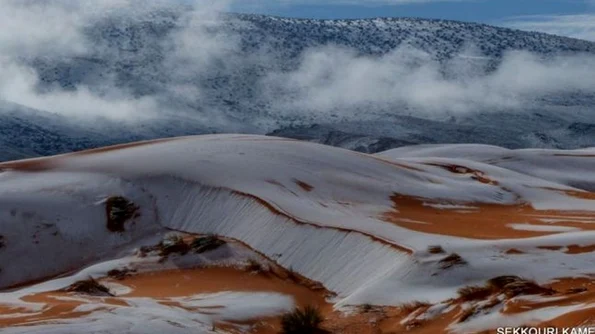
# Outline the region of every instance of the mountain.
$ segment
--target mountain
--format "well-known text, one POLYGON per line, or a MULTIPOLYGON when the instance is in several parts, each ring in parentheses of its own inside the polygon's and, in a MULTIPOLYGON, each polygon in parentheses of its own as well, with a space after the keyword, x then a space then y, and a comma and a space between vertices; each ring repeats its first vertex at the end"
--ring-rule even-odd
POLYGON ((3 333, 279 333, 282 315, 310 305, 319 308, 322 328, 333 333, 464 333, 491 332, 502 326, 576 327, 594 325, 595 289, 593 283, 595 150, 515 150, 483 145, 432 145, 405 147, 373 155, 291 139, 250 135, 205 135, 141 142, 52 157, 2 163, 0 190, 0 328, 3 333))
POLYGON ((579 148, 591 145, 595 140, 593 109, 595 102, 591 80, 584 76, 595 54, 595 43, 539 33, 527 32, 472 23, 422 19, 308 20, 239 14, 202 15, 183 7, 130 14, 113 12, 88 20, 80 30, 82 41, 76 51, 34 52, 19 55, 14 60, 22 75, 34 73, 38 80, 23 94, 3 93, 1 148, 0 160, 53 154, 116 143, 178 135, 229 132, 268 134, 305 139, 367 152, 374 152, 407 144, 476 142, 509 147, 579 148))

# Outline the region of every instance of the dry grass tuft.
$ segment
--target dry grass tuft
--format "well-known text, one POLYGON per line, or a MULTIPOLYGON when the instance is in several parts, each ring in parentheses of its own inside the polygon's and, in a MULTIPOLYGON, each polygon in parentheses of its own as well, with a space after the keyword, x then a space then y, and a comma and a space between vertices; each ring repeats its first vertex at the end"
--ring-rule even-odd
POLYGON ((107 219, 107 227, 109 231, 114 232, 125 232, 124 224, 129 220, 138 216, 138 211, 139 207, 127 199, 121 196, 112 196, 107 199, 105 203, 105 208, 107 219))
POLYGON ((531 280, 525 279, 518 276, 500 276, 488 280, 487 286, 495 290, 497 290, 505 294, 509 298, 511 298, 520 295, 533 295, 531 294, 550 295, 556 292, 555 290, 543 287, 531 280))
POLYGON ((566 291, 567 294, 576 294, 586 292, 588 291, 588 289, 584 287, 574 287, 576 288, 571 288, 566 291))
POLYGON ((461 300, 465 301, 484 300, 494 292, 492 288, 488 286, 467 286, 469 287, 464 287, 458 290, 459 295, 461 300))
POLYGON ((489 310, 502 302, 497 298, 491 298, 488 302, 481 306, 481 310, 489 310))
POLYGON ((441 254, 445 253, 445 250, 441 247, 443 246, 437 245, 433 245, 428 247, 428 252, 431 254, 441 254))
POLYGON ((256 260, 251 258, 252 259, 248 259, 247 262, 245 269, 246 270, 253 273, 261 273, 265 271, 261 263, 256 260))
POLYGON ((488 280, 487 284, 492 287, 496 289, 500 290, 504 289, 505 286, 511 283, 517 282, 523 280, 523 279, 518 276, 504 275, 506 276, 499 276, 488 280))
POLYGON ((477 307, 474 306, 470 308, 464 310, 460 317, 459 316, 458 322, 461 323, 466 321, 470 318, 477 313, 477 307))
POLYGON ((202 253, 217 249, 221 246, 226 244, 226 242, 215 235, 207 235, 207 236, 195 238, 190 245, 195 253, 202 253))
POLYGON ((127 277, 131 275, 131 273, 137 271, 126 268, 122 268, 124 269, 113 269, 109 271, 108 270, 107 276, 114 279, 118 280, 122 280, 127 277))
POLYGON ((468 301, 483 300, 487 299, 490 295, 503 293, 506 297, 511 298, 520 295, 530 295, 534 294, 547 295, 555 294, 555 290, 541 286, 533 281, 522 278, 518 276, 507 275, 505 276, 499 276, 488 280, 485 286, 471 286, 462 288, 457 291, 462 301, 468 301))
POLYGON ((178 235, 172 234, 174 235, 169 235, 160 243, 159 248, 160 256, 165 257, 171 254, 179 254, 184 255, 188 253, 191 249, 190 245, 186 244, 182 237, 178 235))
POLYGON ((455 253, 453 253, 439 261, 441 270, 442 269, 448 269, 455 266, 465 265, 468 263, 461 256, 455 253))
POLYGON ((371 312, 374 308, 374 306, 370 304, 367 303, 360 306, 360 310, 365 313, 371 312))
POLYGON ((542 287, 534 282, 530 281, 522 281, 509 284, 505 287, 504 292, 507 297, 510 298, 520 295, 550 295, 555 293, 555 291, 551 289, 542 287))
POLYGON ((406 303, 399 306, 399 308, 401 312, 406 314, 410 314, 419 309, 431 306, 428 302, 420 301, 414 301, 412 302, 406 303))
POLYGON ((292 267, 289 267, 287 270, 288 279, 292 281, 293 282, 299 283, 303 281, 303 277, 292 267))
POLYGON ((86 280, 78 281, 67 287, 61 290, 61 291, 81 293, 94 296, 114 296, 107 287, 103 285, 96 280, 90 277, 86 280))
POLYGON ((326 331, 322 330, 320 326, 324 319, 320 311, 315 307, 311 306, 307 306, 302 310, 297 308, 293 311, 282 316, 281 322, 282 328, 281 334, 312 334, 325 333, 326 331))

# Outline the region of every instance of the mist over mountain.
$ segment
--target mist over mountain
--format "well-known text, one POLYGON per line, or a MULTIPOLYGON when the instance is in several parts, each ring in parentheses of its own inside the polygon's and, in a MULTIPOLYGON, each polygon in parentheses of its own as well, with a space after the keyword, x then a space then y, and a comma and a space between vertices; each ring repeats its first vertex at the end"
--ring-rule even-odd
POLYGON ((87 2, 75 5, 58 1, 54 4, 35 2, 10 2, 0 20, 15 33, 0 33, 0 128, 0 160, 46 155, 136 140, 191 134, 230 132, 268 134, 298 138, 372 153, 408 144, 476 142, 513 148, 528 147, 574 148, 589 146, 595 142, 595 74, 595 43, 545 34, 500 28, 481 24, 421 19, 304 20, 241 14, 221 14, 219 8, 155 5, 143 10, 126 6, 86 7, 87 2))

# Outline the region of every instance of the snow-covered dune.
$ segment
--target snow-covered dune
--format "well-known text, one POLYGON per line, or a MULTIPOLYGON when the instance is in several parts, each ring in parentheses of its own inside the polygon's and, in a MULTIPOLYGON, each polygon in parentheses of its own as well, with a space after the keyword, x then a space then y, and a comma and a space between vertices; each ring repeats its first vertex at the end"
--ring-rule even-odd
POLYGON ((595 167, 595 148, 591 148, 572 150, 524 149, 512 150, 494 146, 470 144, 455 144, 451 145, 422 145, 398 148, 379 153, 378 156, 397 159, 426 158, 432 158, 439 157, 471 160, 498 166, 525 174, 589 191, 595 191, 595 175, 593 171, 595 167))
MULTIPOLYGON (((238 135, 210 135, 145 142, 40 159, 1 163, 0 184, 0 288, 7 288, 79 270, 93 264, 126 256, 133 248, 158 241, 169 230, 195 234, 214 234, 236 240, 255 252, 337 293, 332 300, 336 308, 363 304, 397 306, 407 302, 424 301, 437 305, 457 296, 458 289, 504 275, 518 275, 545 285, 559 278, 589 277, 595 263, 589 250, 595 236, 595 196, 592 192, 595 151, 515 151, 483 146, 426 146, 397 149, 373 156, 322 145, 273 137, 238 135), (118 213, 110 206, 116 197, 135 210, 120 226, 112 225, 118 213)), ((554 311, 550 317, 538 317, 541 322, 560 315, 554 311)), ((5 298, 20 299, 13 292, 5 298)), ((586 303, 579 310, 591 307, 586 303)))

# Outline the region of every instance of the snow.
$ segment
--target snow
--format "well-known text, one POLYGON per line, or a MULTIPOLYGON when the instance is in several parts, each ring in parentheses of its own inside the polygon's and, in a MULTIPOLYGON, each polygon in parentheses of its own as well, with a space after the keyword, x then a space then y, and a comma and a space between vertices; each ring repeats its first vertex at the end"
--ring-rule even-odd
POLYGON ((586 304, 580 304, 569 306, 561 306, 547 307, 522 313, 512 316, 504 315, 498 312, 493 312, 477 317, 472 318, 466 322, 448 326, 452 331, 460 333, 466 333, 479 332, 490 329, 506 327, 513 328, 528 325, 536 324, 556 318, 570 312, 577 311, 586 308, 586 304))
POLYGON ((594 149, 590 148, 575 150, 527 149, 511 150, 493 146, 472 144, 460 144, 458 145, 424 145, 399 148, 379 153, 378 156, 391 159, 400 159, 437 157, 462 159, 485 163, 557 183, 589 191, 595 191, 595 177, 591 171, 595 168, 594 149))
POLYGON ((203 294, 180 298, 172 298, 171 301, 177 302, 186 308, 197 308, 199 313, 201 308, 208 313, 212 320, 210 321, 244 321, 261 317, 262 315, 273 316, 282 314, 291 311, 295 306, 294 302, 292 297, 276 293, 261 293, 222 292, 211 294, 203 294))
MULTIPOLYGON (((192 295, 181 297, 165 297, 157 299, 145 297, 130 297, 126 295, 134 288, 110 281, 101 282, 126 305, 116 305, 108 303, 110 298, 90 298, 84 295, 60 296, 51 296, 52 299, 81 303, 72 312, 90 312, 90 314, 71 319, 56 319, 49 322, 41 321, 36 324, 30 322, 27 327, 15 327, 3 329, 3 333, 107 333, 132 333, 136 334, 153 333, 213 333, 212 328, 215 323, 231 323, 235 326, 239 323, 263 317, 278 315, 292 310, 295 306, 293 298, 279 293, 226 291, 192 295)), ((28 303, 21 300, 22 297, 37 293, 49 292, 66 286, 78 280, 90 277, 104 277, 108 270, 125 266, 134 270, 138 273, 176 268, 190 268, 203 265, 225 266, 232 264, 236 266, 248 259, 258 259, 258 255, 240 244, 228 243, 213 251, 176 258, 171 256, 167 261, 162 262, 159 257, 142 257, 128 256, 89 267, 78 273, 11 292, 0 293, 3 306, 13 304, 15 308, 26 309, 32 313, 12 313, 6 318, 30 317, 47 308, 45 303, 28 303)))
POLYGON ((512 228, 517 230, 532 231, 555 232, 565 232, 580 231, 580 229, 579 228, 560 226, 548 226, 544 225, 524 224, 509 224, 508 226, 512 227, 512 228))
POLYGON ((458 205, 451 204, 447 204, 439 203, 441 204, 431 203, 423 203, 424 206, 433 207, 433 208, 442 209, 469 209, 473 210, 474 209, 479 209, 477 208, 472 206, 458 205))
POLYGON ((106 333, 148 334, 167 333, 186 334, 191 332, 200 334, 215 333, 212 329, 209 316, 196 312, 192 312, 179 308, 175 309, 163 306, 151 298, 138 298, 133 301, 127 299, 128 303, 133 303, 133 307, 123 307, 117 308, 117 312, 96 312, 82 318, 68 319, 32 326, 5 328, 3 332, 11 334, 21 333, 26 334, 34 333, 39 334, 77 334, 82 332, 95 334, 106 333))
POLYGON ((47 277, 80 267, 97 259, 116 254, 121 247, 128 247, 138 241, 150 237, 162 229, 156 222, 150 207, 151 199, 136 187, 121 179, 97 174, 52 172, 39 174, 33 174, 17 172, 5 172, 0 174, 1 185, 0 192, 0 232, 4 237, 6 247, 0 252, 3 274, 0 279, 0 287, 40 278, 40 273, 47 277), (136 224, 131 226, 127 234, 117 234, 109 232, 105 227, 106 216, 104 206, 96 204, 99 200, 112 195, 123 195, 141 205, 141 216, 136 224))
MULTIPOLYGON (((0 227, 7 244, 0 252, 0 262, 7 275, 0 276, 0 287, 91 266, 73 275, 1 295, 3 300, 15 302, 26 294, 57 289, 69 285, 76 279, 105 275, 108 270, 132 264, 150 271, 150 259, 139 261, 117 255, 163 236, 167 229, 192 233, 214 233, 239 240, 260 253, 336 292, 335 307, 342 308, 360 304, 392 305, 421 300, 438 303, 456 296, 457 289, 504 274, 524 276, 542 282, 561 277, 588 275, 594 263, 591 255, 534 250, 540 246, 590 245, 595 232, 579 229, 566 227, 554 221, 543 226, 510 221, 511 236, 516 229, 559 233, 524 239, 478 240, 418 232, 381 220, 382 213, 398 210, 390 199, 395 193, 422 198, 425 203, 448 214, 449 210, 480 208, 484 204, 507 205, 529 204, 547 220, 548 210, 568 211, 568 217, 595 212, 594 200, 565 193, 581 191, 571 186, 559 170, 551 180, 538 173, 523 173, 522 158, 513 171, 498 163, 487 163, 490 154, 499 155, 502 149, 490 148, 473 159, 473 150, 485 149, 480 146, 464 146, 465 157, 430 155, 444 148, 413 147, 373 156, 316 144, 271 137, 240 135, 211 135, 183 138, 100 152, 59 156, 50 160, 37 160, 42 164, 51 162, 46 170, 24 171, 9 168, 0 174, 0 227), (140 206, 141 214, 135 224, 127 224, 125 233, 111 233, 105 227, 105 212, 100 201, 113 194, 125 196, 140 206), (469 264, 440 270, 440 255, 427 255, 428 245, 440 245, 450 253, 459 253, 469 264), (480 183, 469 174, 453 173, 435 164, 463 166, 497 183, 480 183), (526 250, 523 254, 507 255, 503 252, 512 248, 526 250), (298 182, 307 183, 312 189, 304 189, 298 182)), ((208 325, 210 320, 199 314, 173 313, 149 299, 133 299, 143 308, 107 314, 94 312, 86 319, 68 320, 73 324, 92 319, 106 319, 116 328, 138 333, 143 329, 175 331, 162 321, 137 323, 126 317, 146 318, 158 314, 184 326, 196 326, 195 321, 208 325)), ((217 302, 227 306, 218 319, 244 319, 258 314, 281 313, 292 305, 286 297, 277 295, 240 295, 229 293, 180 299, 187 306, 198 307, 217 302), (259 298, 267 302, 258 305, 259 298)), ((193 258, 192 262, 247 258, 239 249, 219 249, 207 258, 193 258)), ((587 170, 592 159, 577 157, 571 171, 587 170)), ((52 333, 54 326, 36 326, 40 333, 52 333)), ((546 151, 539 151, 551 160, 564 158, 546 151)), ((208 334, 210 326, 201 329, 208 334)))
MULTIPOLYGON (((568 95, 547 89, 546 96, 531 96, 520 101, 520 110, 507 113, 480 98, 471 100, 473 113, 455 113, 456 121, 442 120, 449 115, 428 110, 417 110, 389 94, 387 104, 372 100, 343 107, 331 102, 312 110, 294 89, 266 90, 283 86, 269 84, 271 78, 297 73, 307 76, 300 68, 306 67, 302 59, 312 52, 320 53, 331 46, 338 46, 369 60, 371 65, 389 53, 422 53, 423 65, 437 68, 436 75, 443 73, 445 83, 458 85, 457 79, 465 80, 482 78, 485 69, 497 65, 509 53, 521 50, 541 58, 562 53, 576 58, 595 51, 595 43, 545 34, 508 29, 473 23, 405 18, 387 18, 363 20, 313 20, 283 19, 258 15, 223 15, 195 21, 182 14, 191 14, 188 9, 173 8, 155 12, 133 10, 107 14, 101 20, 89 20, 81 34, 84 53, 70 54, 42 48, 16 56, 14 61, 39 77, 40 90, 67 94, 73 90, 89 92, 95 100, 116 108, 126 101, 148 100, 157 103, 158 117, 148 123, 108 121, 100 117, 111 114, 121 120, 123 116, 110 108, 101 108, 94 105, 81 109, 76 99, 65 98, 59 107, 44 103, 35 103, 20 96, 7 96, 0 100, 0 160, 60 153, 128 141, 198 133, 241 131, 261 134, 303 126, 298 136, 309 133, 310 128, 323 124, 330 127, 337 136, 317 133, 313 139, 344 147, 370 151, 411 143, 479 141, 513 147, 543 146, 571 148, 593 143, 592 118, 593 97, 586 92, 568 95), (206 60, 184 47, 190 38, 197 38, 213 47, 206 60), (81 110, 81 115, 98 114, 99 119, 78 121, 79 117, 67 117, 69 109, 81 110), (201 91, 200 99, 196 98, 195 90, 201 91), (296 100, 291 109, 286 106, 296 100), (469 51, 470 44, 477 52, 469 51)), ((375 71, 400 71, 401 67, 390 65, 407 63, 409 59, 385 58, 384 67, 372 66, 375 71)), ((140 109, 133 119, 143 118, 152 110, 140 109)), ((450 105, 443 102, 436 109, 449 109, 450 105)), ((335 73, 343 77, 343 68, 339 66, 335 73)))

